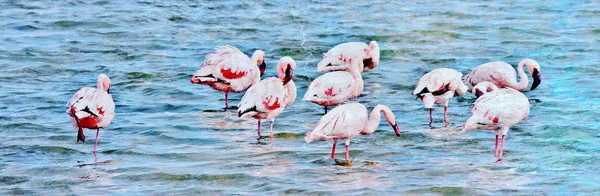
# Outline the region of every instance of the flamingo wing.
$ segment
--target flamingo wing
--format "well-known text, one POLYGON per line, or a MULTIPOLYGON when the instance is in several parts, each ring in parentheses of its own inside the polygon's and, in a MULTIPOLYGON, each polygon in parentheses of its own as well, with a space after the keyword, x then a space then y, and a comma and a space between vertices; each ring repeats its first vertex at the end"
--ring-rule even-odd
POLYGON ((482 129, 498 129, 501 127, 510 127, 524 119, 528 116, 530 108, 528 99, 525 95, 518 91, 510 88, 504 88, 497 91, 493 91, 485 94, 477 99, 472 110, 473 115, 465 124, 477 126, 482 129))
POLYGON ((238 49, 232 46, 227 45, 225 46, 220 46, 216 48, 215 52, 208 54, 200 70, 199 70, 193 75, 199 78, 203 82, 220 82, 229 84, 234 91, 243 91, 260 79, 260 74, 258 68, 252 60, 238 49))
POLYGON ((88 87, 84 87, 75 93, 75 95, 68 101, 67 105, 70 109, 67 109, 67 113, 71 114, 73 118, 84 119, 90 117, 96 119, 98 122, 97 127, 102 128, 106 127, 111 123, 115 116, 115 104, 112 96, 105 91, 100 89, 92 88, 88 87))
POLYGON ((239 104, 238 109, 239 116, 252 115, 258 113, 267 113, 276 110, 285 108, 287 106, 285 100, 286 93, 287 91, 284 87, 283 83, 279 78, 272 77, 260 81, 260 82, 252 86, 247 90, 239 104))
POLYGON ((347 63, 349 59, 357 59, 362 61, 366 55, 365 50, 369 48, 367 44, 360 42, 346 42, 348 43, 343 43, 331 48, 328 52, 323 55, 323 59, 318 63, 317 67, 317 71, 323 72, 324 71, 342 71, 347 69, 347 63))
POLYGON ((480 65, 464 77, 463 83, 467 85, 469 91, 480 82, 488 81, 493 83, 500 88, 504 87, 506 83, 510 80, 516 80, 516 73, 514 69, 511 65, 501 61, 487 63, 480 65))
POLYGON ((338 72, 330 72, 323 75, 317 78, 310 84, 308 89, 304 97, 305 100, 314 101, 325 101, 336 102, 345 100, 349 98, 354 98, 352 94, 356 84, 351 74, 347 72, 340 71, 338 72))

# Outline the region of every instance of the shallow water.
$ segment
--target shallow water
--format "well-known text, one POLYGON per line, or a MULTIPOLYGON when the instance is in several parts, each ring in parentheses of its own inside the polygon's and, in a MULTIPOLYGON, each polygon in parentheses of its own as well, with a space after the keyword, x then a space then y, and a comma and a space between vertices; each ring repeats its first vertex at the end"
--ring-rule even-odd
MULTIPOLYGON (((312 1, 239 3, 235 1, 204 2, 142 1, 117 3, 109 1, 37 1, 33 2, 7 1, 0 3, 0 189, 0 194, 270 194, 401 194, 405 195, 504 194, 559 194, 594 193, 600 191, 600 143, 597 77, 600 72, 600 3, 589 1, 548 1, 544 3, 516 1, 509 3, 459 1, 440 3, 427 1, 395 3, 377 0, 351 3, 312 1), (457 134, 457 129, 470 115, 473 95, 452 99, 449 114, 451 127, 443 127, 443 106, 434 108, 434 128, 429 128, 427 112, 411 94, 417 79, 431 69, 449 67, 466 73, 479 64, 500 59, 515 65, 523 57, 535 58, 542 66, 543 82, 535 91, 524 93, 531 99, 532 109, 529 118, 511 129, 508 136, 504 161, 496 163, 493 155, 494 133, 487 130, 457 134), (396 137, 385 121, 375 134, 354 138, 351 147, 352 166, 342 166, 327 158, 332 142, 305 143, 303 137, 322 116, 322 108, 300 100, 311 80, 318 76, 315 64, 329 48, 341 42, 378 40, 382 53, 380 66, 364 75, 366 92, 356 100, 371 109, 378 104, 386 104, 396 113, 402 136, 396 137), (211 49, 220 44, 233 44, 248 54, 258 48, 267 53, 268 76, 275 76, 275 64, 281 56, 292 56, 298 63, 294 79, 298 87, 299 99, 276 119, 274 140, 263 138, 257 142, 255 119, 237 119, 235 110, 222 111, 224 95, 204 86, 190 84, 189 79, 211 49), (107 73, 113 80, 112 92, 117 104, 117 117, 110 127, 100 133, 98 164, 94 166, 93 141, 76 145, 76 129, 71 126, 64 104, 77 89, 83 86, 93 86, 98 73, 107 73)), ((243 93, 230 94, 231 105, 236 105, 243 93)), ((343 159, 343 146, 339 145, 337 157, 343 159)), ((94 137, 95 131, 85 131, 89 139, 94 137)))

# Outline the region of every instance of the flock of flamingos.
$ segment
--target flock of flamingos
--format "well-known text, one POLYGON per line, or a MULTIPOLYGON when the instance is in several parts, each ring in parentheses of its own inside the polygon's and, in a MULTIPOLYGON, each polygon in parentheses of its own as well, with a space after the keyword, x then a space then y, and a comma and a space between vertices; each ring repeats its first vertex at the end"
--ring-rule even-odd
MULTIPOLYGON (((463 131, 478 130, 496 130, 495 156, 501 161, 507 132, 511 127, 527 117, 530 110, 529 101, 522 92, 528 85, 529 81, 523 67, 527 68, 533 79, 532 91, 541 83, 540 65, 532 59, 521 59, 516 70, 510 65, 501 61, 486 63, 478 66, 463 78, 461 73, 453 69, 443 68, 433 70, 420 78, 413 93, 423 103, 424 107, 430 109, 430 123, 432 123, 432 108, 434 104, 444 104, 444 122, 448 124, 447 115, 448 101, 455 96, 462 96, 468 91, 478 97, 473 106, 472 115, 463 126, 463 131), (498 149, 499 131, 502 135, 500 149, 498 149), (521 81, 516 81, 517 72, 521 81)), ((348 100, 358 97, 363 91, 364 82, 360 73, 374 69, 379 63, 380 50, 377 42, 371 41, 368 45, 361 42, 350 42, 337 45, 324 54, 323 59, 317 64, 317 71, 326 73, 312 81, 302 100, 324 106, 325 113, 311 133, 306 133, 305 142, 333 140, 331 158, 333 159, 338 138, 344 140, 346 149, 345 159, 349 164, 349 150, 350 140, 359 134, 371 134, 378 128, 382 113, 394 130, 395 134, 400 136, 394 113, 385 105, 377 105, 372 111, 369 118, 367 108, 359 103, 343 103, 348 100), (328 112, 329 106, 338 106, 328 112)), ((196 71, 190 81, 195 84, 206 85, 225 93, 225 107, 228 107, 228 92, 246 91, 238 106, 238 117, 251 117, 258 120, 258 135, 260 136, 260 124, 263 119, 269 119, 271 138, 274 119, 296 100, 297 92, 292 73, 296 67, 295 61, 289 57, 282 57, 276 67, 278 77, 260 79, 266 68, 264 51, 256 50, 250 58, 235 47, 226 45, 217 47, 214 52, 208 54, 200 69, 196 71)), ((108 126, 115 117, 115 105, 110 93, 111 81, 107 75, 99 74, 96 88, 85 87, 76 92, 67 104, 67 112, 71 117, 73 125, 78 128, 77 142, 86 140, 82 128, 97 129, 94 151, 96 153, 99 130, 108 126)))

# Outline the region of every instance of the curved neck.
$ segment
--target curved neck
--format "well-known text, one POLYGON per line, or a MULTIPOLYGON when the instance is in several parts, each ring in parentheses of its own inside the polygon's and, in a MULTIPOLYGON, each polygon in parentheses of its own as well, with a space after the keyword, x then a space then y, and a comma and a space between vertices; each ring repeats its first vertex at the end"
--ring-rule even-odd
POLYGON ((373 133, 378 128, 381 117, 380 113, 383 112, 384 115, 387 121, 391 124, 395 124, 396 123, 391 121, 395 121, 395 117, 394 115, 389 108, 383 105, 377 105, 372 111, 370 115, 370 117, 365 128, 359 133, 364 135, 373 133))
POLYGON ((353 97, 357 97, 361 94, 362 94, 364 86, 364 82, 362 78, 362 76, 358 69, 360 65, 359 62, 360 61, 354 60, 353 61, 348 70, 348 71, 352 76, 355 82, 356 86, 352 93, 353 97))
POLYGON ((297 91, 296 86, 293 80, 291 80, 286 84, 284 85, 284 89, 285 87, 287 91, 286 94, 286 99, 285 101, 288 106, 292 104, 295 100, 297 95, 297 91))
POLYGON ((523 63, 520 63, 517 68, 517 70, 519 77, 520 82, 514 81, 509 81, 509 83, 510 84, 506 85, 517 90, 521 91, 525 89, 529 83, 528 78, 526 74, 523 69, 523 63))

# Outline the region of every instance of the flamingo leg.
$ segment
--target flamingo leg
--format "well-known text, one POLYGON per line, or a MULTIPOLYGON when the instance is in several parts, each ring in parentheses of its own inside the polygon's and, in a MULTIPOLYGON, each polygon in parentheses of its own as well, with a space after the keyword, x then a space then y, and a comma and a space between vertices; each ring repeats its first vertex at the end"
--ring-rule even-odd
POLYGON ((495 144, 495 157, 498 157, 498 140, 499 136, 498 135, 498 131, 496 131, 495 144))
POLYGON ((257 132, 260 139, 260 134, 261 122, 262 121, 258 120, 258 131, 257 132))
POLYGON ((225 109, 229 108, 228 107, 228 92, 225 92, 225 109))
POLYGON ((444 106, 444 121, 447 125, 448 122, 447 117, 447 112, 448 106, 444 106))
POLYGON ((273 129, 274 119, 272 120, 270 120, 270 136, 272 139, 273 135, 273 129))
POLYGON ((346 156, 345 154, 346 163, 349 163, 349 145, 344 146, 346 147, 346 156))
POLYGON ((331 155, 331 159, 334 159, 335 150, 337 142, 337 139, 334 139, 332 150, 331 155))
POLYGON ((497 161, 501 161, 502 159, 504 147, 505 141, 505 136, 507 135, 502 135, 502 142, 501 144, 500 153, 497 161))
POLYGON ((433 121, 432 114, 432 109, 431 107, 429 111, 430 117, 430 123, 429 124, 431 125, 433 121))
POLYGON ((95 154, 97 151, 97 146, 99 135, 99 128, 97 128, 97 132, 95 140, 94 149, 93 153, 95 154))
POLYGON ((327 114, 328 108, 327 106, 324 106, 324 114, 327 114))

